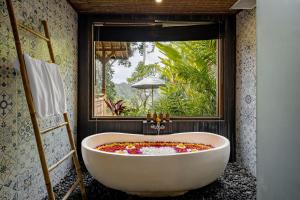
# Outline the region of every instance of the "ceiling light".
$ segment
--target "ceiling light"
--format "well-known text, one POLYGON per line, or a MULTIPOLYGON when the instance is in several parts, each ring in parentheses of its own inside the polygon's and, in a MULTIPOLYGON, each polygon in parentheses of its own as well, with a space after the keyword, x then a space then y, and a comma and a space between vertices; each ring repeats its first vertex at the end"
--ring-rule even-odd
POLYGON ((156 3, 161 3, 163 1, 161 0, 155 0, 156 3))

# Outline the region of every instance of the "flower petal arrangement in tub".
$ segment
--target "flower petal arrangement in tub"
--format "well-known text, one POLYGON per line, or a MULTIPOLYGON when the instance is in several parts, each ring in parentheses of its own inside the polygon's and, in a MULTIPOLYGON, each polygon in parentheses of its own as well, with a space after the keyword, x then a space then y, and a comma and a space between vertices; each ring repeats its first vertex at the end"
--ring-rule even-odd
POLYGON ((131 154, 152 155, 163 155, 180 153, 191 152, 196 152, 213 148, 213 146, 204 144, 194 143, 169 142, 161 142, 157 141, 159 142, 116 142, 97 146, 96 149, 100 151, 115 153, 120 154, 131 154))
POLYGON ((220 135, 206 132, 194 132, 167 134, 157 136, 140 134, 118 133, 108 132, 92 135, 87 137, 81 142, 83 160, 89 172, 94 178, 105 186, 131 194, 146 197, 159 197, 176 196, 181 195, 188 191, 206 186, 214 181, 223 174, 229 159, 230 151, 230 143, 228 139, 220 135))

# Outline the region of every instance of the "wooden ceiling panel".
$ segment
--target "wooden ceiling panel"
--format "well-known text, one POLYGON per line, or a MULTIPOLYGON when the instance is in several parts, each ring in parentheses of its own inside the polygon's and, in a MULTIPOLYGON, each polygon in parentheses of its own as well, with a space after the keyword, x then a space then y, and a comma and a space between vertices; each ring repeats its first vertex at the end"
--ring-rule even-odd
POLYGON ((229 8, 238 0, 164 0, 160 3, 156 3, 155 0, 69 0, 70 4, 79 12, 86 13, 111 14, 223 14, 232 13, 237 12, 229 8))

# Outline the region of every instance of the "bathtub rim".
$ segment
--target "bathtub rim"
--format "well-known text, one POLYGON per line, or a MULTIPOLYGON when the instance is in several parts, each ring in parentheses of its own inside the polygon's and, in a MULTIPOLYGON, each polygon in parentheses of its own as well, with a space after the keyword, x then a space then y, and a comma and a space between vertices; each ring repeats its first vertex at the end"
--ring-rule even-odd
MULTIPOLYGON (((131 133, 111 132, 110 132, 102 132, 104 133, 99 133, 91 135, 83 139, 81 143, 81 147, 94 152, 104 154, 115 156, 119 156, 142 157, 157 157, 176 156, 181 156, 193 154, 198 154, 213 151, 217 151, 225 148, 228 147, 230 148, 230 141, 225 137, 224 136, 213 133, 207 132, 184 132, 180 133, 168 134, 169 135, 187 135, 193 133, 199 133, 204 134, 211 135, 222 138, 224 142, 224 144, 220 146, 212 148, 212 149, 203 150, 196 152, 173 153, 168 154, 156 155, 151 155, 131 154, 119 154, 110 152, 100 151, 88 146, 87 143, 88 140, 99 135, 106 134, 104 135, 114 134, 118 135, 119 134, 123 135, 144 136, 151 136, 155 137, 156 135, 133 134, 131 133)), ((161 136, 165 136, 163 135, 158 135, 161 136)))

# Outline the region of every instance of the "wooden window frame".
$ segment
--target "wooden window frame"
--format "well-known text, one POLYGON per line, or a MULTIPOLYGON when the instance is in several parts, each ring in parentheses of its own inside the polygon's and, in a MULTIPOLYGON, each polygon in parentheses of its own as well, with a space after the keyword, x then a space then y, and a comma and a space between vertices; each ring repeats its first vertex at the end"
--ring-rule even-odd
MULTIPOLYGON (((224 82, 224 71, 223 67, 224 67, 223 61, 224 55, 224 44, 223 46, 224 39, 222 38, 217 39, 217 45, 218 53, 217 58, 218 72, 216 80, 217 82, 217 90, 216 94, 217 98, 216 105, 217 115, 209 117, 203 116, 195 117, 197 116, 173 116, 171 115, 170 119, 173 120, 223 120, 224 118, 224 82)), ((89 89, 91 97, 89 102, 90 106, 89 115, 90 120, 144 120, 147 116, 139 116, 135 117, 131 116, 95 116, 94 111, 95 113, 95 96, 94 98, 95 90, 94 86, 95 80, 95 58, 94 33, 94 29, 99 23, 102 24, 102 22, 93 22, 92 27, 91 35, 92 33, 91 52, 90 58, 91 56, 91 62, 89 79, 92 80, 92 85, 91 83, 89 89)))

